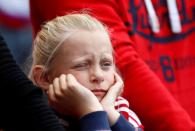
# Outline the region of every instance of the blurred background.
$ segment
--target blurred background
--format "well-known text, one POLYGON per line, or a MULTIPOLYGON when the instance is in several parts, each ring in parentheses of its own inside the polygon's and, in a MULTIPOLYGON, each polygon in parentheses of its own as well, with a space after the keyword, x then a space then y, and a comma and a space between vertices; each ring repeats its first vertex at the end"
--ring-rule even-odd
POLYGON ((9 47, 16 61, 22 69, 26 72, 27 72, 28 68, 26 63, 30 61, 30 58, 28 58, 31 53, 32 45, 32 32, 30 20, 29 11, 29 0, 0 0, 0 32, 3 36, 9 47))

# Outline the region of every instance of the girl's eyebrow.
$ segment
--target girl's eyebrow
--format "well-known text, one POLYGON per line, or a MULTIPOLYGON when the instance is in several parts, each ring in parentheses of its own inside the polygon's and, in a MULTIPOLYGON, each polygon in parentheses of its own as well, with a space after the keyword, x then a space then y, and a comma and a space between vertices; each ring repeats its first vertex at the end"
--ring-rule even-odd
POLYGON ((113 55, 108 53, 105 53, 105 55, 104 53, 102 57, 104 58, 108 58, 113 59, 113 55))
MULTIPOLYGON (((93 56, 89 55, 83 55, 85 56, 80 56, 77 58, 72 59, 71 63, 72 62, 77 62, 82 61, 86 61, 90 59, 93 59, 93 56)), ((113 55, 109 53, 104 53, 100 56, 102 60, 102 58, 105 59, 113 59, 113 55)))
POLYGON ((81 56, 83 57, 79 57, 72 60, 72 62, 76 62, 89 60, 90 56, 81 56))

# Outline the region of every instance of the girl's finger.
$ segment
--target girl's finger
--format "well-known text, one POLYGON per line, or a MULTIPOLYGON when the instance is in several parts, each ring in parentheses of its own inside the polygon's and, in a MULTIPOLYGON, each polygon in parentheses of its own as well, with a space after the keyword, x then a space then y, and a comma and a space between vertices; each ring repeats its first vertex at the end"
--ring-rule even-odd
POLYGON ((60 87, 60 82, 59 78, 55 78, 53 82, 53 88, 55 96, 58 97, 62 95, 62 93, 60 87))
POLYGON ((55 93, 54 92, 54 88, 52 84, 51 85, 50 83, 49 88, 47 92, 49 101, 53 102, 56 101, 55 93))
POLYGON ((80 87, 78 89, 82 88, 81 84, 79 84, 79 83, 76 79, 72 74, 67 74, 66 81, 67 79, 66 83, 67 81, 67 86, 71 88, 80 87))
POLYGON ((121 83, 123 87, 123 82, 122 78, 118 75, 119 74, 115 72, 114 74, 115 76, 115 81, 121 83))
POLYGON ((113 74, 115 75, 115 81, 114 85, 111 86, 106 96, 107 97, 109 97, 114 98, 119 96, 120 95, 123 88, 123 82, 119 75, 117 73, 113 74))
POLYGON ((66 75, 62 74, 61 76, 60 74, 59 81, 60 89, 63 93, 64 92, 67 86, 66 79, 66 75))

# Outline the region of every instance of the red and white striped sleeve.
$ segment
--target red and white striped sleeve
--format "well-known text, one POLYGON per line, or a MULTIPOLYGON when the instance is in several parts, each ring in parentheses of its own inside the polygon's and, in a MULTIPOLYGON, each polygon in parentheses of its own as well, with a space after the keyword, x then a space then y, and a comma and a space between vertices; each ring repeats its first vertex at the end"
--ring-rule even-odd
POLYGON ((143 126, 140 121, 137 115, 131 110, 130 110, 129 106, 129 102, 124 98, 120 96, 116 99, 115 104, 115 109, 127 119, 133 126, 137 128, 138 127, 143 129, 143 126))

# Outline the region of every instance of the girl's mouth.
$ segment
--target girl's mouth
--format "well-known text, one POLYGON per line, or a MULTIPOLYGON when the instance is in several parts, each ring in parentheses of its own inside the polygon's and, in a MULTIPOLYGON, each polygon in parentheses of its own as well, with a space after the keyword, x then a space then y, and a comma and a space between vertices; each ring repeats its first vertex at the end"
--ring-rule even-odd
POLYGON ((91 90, 95 96, 104 96, 107 91, 103 89, 95 89, 91 90))

